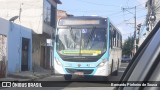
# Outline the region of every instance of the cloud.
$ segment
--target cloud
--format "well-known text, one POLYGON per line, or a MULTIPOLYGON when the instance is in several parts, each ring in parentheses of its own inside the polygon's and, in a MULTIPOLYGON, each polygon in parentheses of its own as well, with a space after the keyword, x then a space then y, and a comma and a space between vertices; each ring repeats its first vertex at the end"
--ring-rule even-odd
POLYGON ((124 24, 121 25, 117 27, 120 31, 123 35, 124 34, 126 33, 124 24))
POLYGON ((134 28, 127 27, 129 26, 125 24, 127 23, 124 23, 116 27, 120 30, 120 31, 122 34, 122 39, 124 40, 128 38, 128 36, 129 36, 133 35, 134 29, 134 28))

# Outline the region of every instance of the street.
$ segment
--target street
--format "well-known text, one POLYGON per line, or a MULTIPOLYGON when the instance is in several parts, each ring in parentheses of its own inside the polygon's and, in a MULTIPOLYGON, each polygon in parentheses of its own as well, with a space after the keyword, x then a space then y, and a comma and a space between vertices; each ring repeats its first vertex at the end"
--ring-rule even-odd
MULTIPOLYGON (((66 82, 63 77, 64 76, 56 75, 52 75, 52 76, 37 80, 35 81, 53 81, 55 85, 52 86, 54 87, 50 87, 36 88, 4 88, 4 90, 15 90, 19 89, 22 90, 26 90, 30 89, 31 90, 31 89, 36 90, 41 90, 43 89, 48 90, 52 90, 50 89, 55 90, 83 90, 81 89, 86 90, 98 90, 96 89, 105 90, 112 90, 115 88, 113 87, 106 87, 111 85, 104 84, 106 83, 103 81, 108 81, 106 80, 105 80, 100 77, 91 77, 86 80, 86 78, 82 77, 77 77, 75 76, 72 80, 71 82, 67 82, 67 84, 64 82, 66 82)), ((119 80, 122 75, 128 64, 129 63, 122 63, 119 69, 119 71, 118 76, 109 76, 108 79, 110 81, 119 81, 119 80)))
MULTIPOLYGON (((108 79, 110 81, 119 81, 119 80, 122 75, 128 64, 129 63, 121 63, 121 67, 120 65, 118 76, 109 76, 108 79)), ((87 79, 83 77, 74 76, 72 80, 73 81, 105 81, 107 81, 102 78, 104 77, 94 77, 86 78, 88 79, 86 80, 87 79)), ((38 80, 39 81, 65 81, 62 75, 52 75, 52 76, 38 80)))
POLYGON ((0 90, 41 90, 45 89, 48 90, 111 90, 128 90, 131 86, 131 90, 141 90, 141 88, 150 87, 146 90, 156 90, 152 88, 160 88, 160 74, 159 70, 160 46, 160 0, 100 0, 102 1, 94 0, 0 0, 0 43, 0 90))

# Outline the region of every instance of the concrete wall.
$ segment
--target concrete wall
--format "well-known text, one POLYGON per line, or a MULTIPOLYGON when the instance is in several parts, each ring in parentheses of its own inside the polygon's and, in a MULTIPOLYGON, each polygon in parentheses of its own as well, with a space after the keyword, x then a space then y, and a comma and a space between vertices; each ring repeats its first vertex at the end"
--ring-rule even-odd
MULTIPOLYGON (((4 18, 8 20, 12 17, 16 16, 20 16, 20 21, 18 20, 19 19, 15 20, 15 23, 20 24, 28 28, 31 28, 32 29, 34 33, 38 34, 42 34, 44 32, 50 34, 50 33, 52 29, 48 24, 46 28, 46 25, 42 25, 44 24, 43 21, 43 0, 1 0, 0 3, 0 8, 1 14, 0 12, 0 17, 4 18), (20 9, 21 7, 21 11, 20 13, 20 9)), ((49 0, 49 2, 53 4, 56 8, 57 7, 56 2, 55 4, 54 0, 49 0)))
POLYGON ((29 63, 28 61, 29 65, 29 69, 32 70, 32 33, 31 29, 26 28, 22 26, 18 25, 3 19, 0 19, 0 22, 2 22, 4 23, 0 23, 0 27, 4 28, 1 30, 0 31, 0 32, 4 32, 6 33, 8 42, 7 45, 8 51, 7 49, 8 63, 8 73, 13 73, 22 71, 21 70, 21 64, 22 48, 22 37, 26 38, 30 40, 29 43, 29 61, 28 59, 29 63))
MULTIPOLYGON (((33 35, 32 39, 33 39, 32 43, 33 45, 33 49, 32 54, 34 62, 33 64, 40 65, 41 55, 42 52, 41 49, 42 44, 46 43, 46 39, 51 38, 51 33, 54 32, 55 29, 48 25, 43 22, 43 1, 45 0, 0 0, 0 8, 1 14, 0 12, 0 17, 4 18, 8 20, 13 17, 15 16, 19 16, 21 17, 17 19, 13 22, 15 23, 31 29, 33 34, 31 35, 33 35), (45 32, 45 36, 44 34, 45 32)), ((57 2, 56 4, 55 0, 48 0, 53 6, 57 7, 57 2)), ((19 71, 18 68, 17 71, 19 71)))
POLYGON ((67 17, 67 15, 66 11, 60 10, 58 10, 57 13, 57 22, 60 18, 64 17, 67 17))
POLYGON ((35 33, 40 34, 42 33, 42 24, 43 16, 42 18, 43 14, 43 0, 1 0, 0 3, 0 8, 1 14, 0 12, 0 17, 4 18, 8 20, 12 17, 16 16, 20 16, 20 20, 19 22, 18 18, 15 22, 15 23, 20 24, 20 23, 21 20, 21 25, 22 25, 28 28, 31 28, 35 33), (21 11, 20 13, 20 9, 21 7, 21 11))
POLYGON ((9 26, 9 22, 8 22, 4 19, 0 18, 0 34, 7 35, 8 32, 10 28, 9 26))
POLYGON ((47 61, 49 60, 45 58, 43 58, 43 56, 45 52, 41 50, 43 49, 44 49, 44 48, 46 44, 46 38, 50 38, 51 37, 46 34, 39 35, 35 34, 31 35, 33 36, 32 43, 33 41, 33 46, 32 44, 33 49, 32 54, 33 70, 37 71, 40 70, 41 67, 45 68, 41 65, 44 65, 44 62, 47 61))
POLYGON ((37 71, 37 67, 38 69, 40 65, 41 67, 40 63, 41 65, 41 55, 42 51, 41 50, 41 46, 44 46, 45 44, 45 37, 46 36, 42 35, 33 34, 33 44, 32 48, 33 46, 32 57, 34 70, 37 71))
POLYGON ((28 61, 29 65, 29 70, 32 70, 32 31, 29 29, 16 24, 13 24, 11 21, 10 25, 10 29, 8 33, 8 71, 9 73, 20 72, 21 70, 21 63, 22 59, 21 61, 22 56, 21 58, 22 54, 22 37, 25 38, 29 39, 29 63, 28 61))
MULTIPOLYGON (((42 26, 43 24, 43 32, 48 33, 46 34, 52 35, 50 34, 55 32, 55 28, 52 27, 48 25, 43 22, 42 26)), ((57 8, 57 3, 53 0, 48 0, 50 4, 57 8)), ((55 15, 55 21, 57 17, 55 15)), ((41 0, 43 1, 45 0, 41 0)), ((57 13, 56 11, 55 13, 57 13)), ((52 11, 52 13, 53 13, 53 12, 52 11)))

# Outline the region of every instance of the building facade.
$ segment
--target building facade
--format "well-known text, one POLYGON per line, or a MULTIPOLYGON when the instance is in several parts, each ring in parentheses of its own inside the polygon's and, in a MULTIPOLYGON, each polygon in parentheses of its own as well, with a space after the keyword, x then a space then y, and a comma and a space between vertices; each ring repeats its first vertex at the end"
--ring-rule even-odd
POLYGON ((57 20, 58 20, 63 17, 67 17, 67 15, 66 11, 61 10, 57 10, 57 20))
POLYGON ((47 69, 51 67, 50 65, 51 57, 51 47, 49 46, 47 46, 46 40, 48 39, 52 39, 53 36, 56 28, 56 20, 57 4, 61 4, 62 3, 58 0, 1 0, 0 3, 0 8, 1 14, 0 12, 0 17, 4 18, 8 20, 13 17, 18 15, 18 19, 14 21, 15 23, 26 27, 32 29, 32 58, 33 70, 37 70, 41 67, 43 68, 47 68, 47 69))
POLYGON ((66 11, 62 10, 57 10, 57 20, 58 20, 63 17, 70 17, 74 15, 72 15, 67 13, 66 11))
POLYGON ((2 50, 0 51, 2 56, 1 60, 0 61, 5 61, 5 65, 4 63, 1 68, 6 69, 4 70, 8 73, 14 73, 24 71, 31 71, 32 69, 32 30, 28 28, 21 26, 10 21, 0 18, 0 28, 1 28, 0 32, 1 40, 0 39, 1 44, 0 44, 3 49, 3 52, 2 50))

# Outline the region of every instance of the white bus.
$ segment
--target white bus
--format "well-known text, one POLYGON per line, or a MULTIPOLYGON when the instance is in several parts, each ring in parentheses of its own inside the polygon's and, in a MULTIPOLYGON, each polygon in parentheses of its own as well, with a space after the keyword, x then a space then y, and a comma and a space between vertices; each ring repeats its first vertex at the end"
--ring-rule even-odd
POLYGON ((80 75, 103 76, 107 76, 113 73, 113 72, 117 72, 121 62, 121 57, 122 51, 121 46, 122 48, 122 37, 120 31, 112 24, 108 18, 104 18, 96 16, 76 16, 72 17, 62 18, 58 21, 58 26, 56 32, 56 40, 54 44, 54 69, 56 74, 64 74, 64 78, 69 81, 72 77, 72 75, 80 75))

